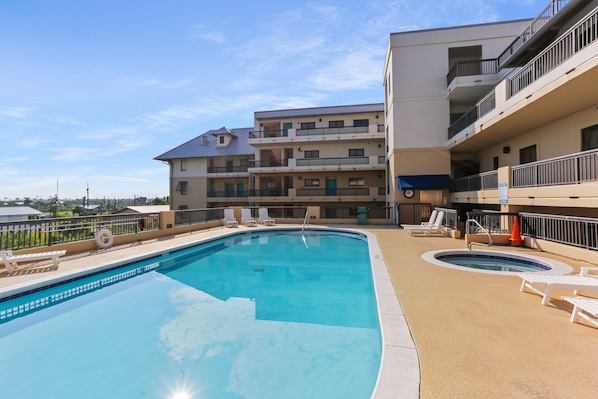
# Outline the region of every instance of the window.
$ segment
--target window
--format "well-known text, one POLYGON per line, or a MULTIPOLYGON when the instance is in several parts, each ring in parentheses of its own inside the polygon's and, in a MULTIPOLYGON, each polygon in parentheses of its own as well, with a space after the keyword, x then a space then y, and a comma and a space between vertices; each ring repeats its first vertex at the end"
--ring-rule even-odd
POLYGON ((310 150, 308 151, 304 151, 304 158, 319 158, 319 150, 310 150))
POLYGON ((364 186, 365 184, 365 178, 349 178, 349 186, 364 186))
POLYGON ((529 162, 534 162, 537 160, 536 149, 536 145, 531 146, 520 149, 519 153, 520 159, 520 164, 531 163, 529 162))
POLYGON ((188 206, 186 205, 179 205, 177 209, 180 210, 184 210, 188 209, 188 206))
POLYGON ((276 183, 271 181, 270 181, 266 183, 266 188, 271 189, 277 188, 276 187, 276 183))
POLYGON ((349 157, 363 157, 364 155, 364 149, 349 149, 348 152, 349 157))
POLYGON ((344 121, 340 120, 342 121, 329 121, 329 127, 332 128, 340 128, 344 127, 344 121))
POLYGON ((319 186, 320 184, 320 183, 319 179, 305 179, 304 182, 304 186, 306 187, 319 186))
POLYGON ((187 181, 180 181, 177 185, 175 191, 179 191, 182 195, 186 194, 187 188, 187 181))
POLYGON ((368 127, 369 125, 369 119, 355 119, 357 120, 353 120, 353 126, 356 127, 368 127))
POLYGON ((219 144, 224 144, 225 140, 224 136, 219 136, 219 144))
POLYGON ((315 129, 315 122, 302 122, 300 125, 300 129, 302 130, 311 129, 315 129))
POLYGON ((493 170, 497 170, 499 167, 499 158, 500 157, 496 156, 494 157, 493 158, 493 170))
POLYGON ((598 124, 593 126, 582 129, 582 151, 592 150, 598 148, 598 124))
POLYGON ((249 160, 247 159, 241 159, 240 161, 240 165, 243 166, 248 166, 249 164, 249 160))
POLYGON ((187 169, 186 163, 186 159, 181 159, 180 170, 182 171, 186 171, 187 169))

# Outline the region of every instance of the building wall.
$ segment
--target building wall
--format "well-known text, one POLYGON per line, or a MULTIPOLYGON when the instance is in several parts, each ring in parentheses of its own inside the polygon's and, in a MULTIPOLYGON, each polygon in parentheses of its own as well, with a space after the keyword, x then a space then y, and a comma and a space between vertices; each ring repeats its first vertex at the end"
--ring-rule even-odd
POLYGON ((493 169, 493 157, 499 156, 499 167, 519 165, 519 149, 533 145, 537 145, 537 159, 542 160, 580 152, 582 148, 581 129, 598 124, 598 114, 596 107, 592 106, 522 134, 491 146, 477 154, 476 158, 480 159, 480 171, 488 171, 493 169), (507 155, 503 151, 503 147, 508 147, 510 151, 507 155))

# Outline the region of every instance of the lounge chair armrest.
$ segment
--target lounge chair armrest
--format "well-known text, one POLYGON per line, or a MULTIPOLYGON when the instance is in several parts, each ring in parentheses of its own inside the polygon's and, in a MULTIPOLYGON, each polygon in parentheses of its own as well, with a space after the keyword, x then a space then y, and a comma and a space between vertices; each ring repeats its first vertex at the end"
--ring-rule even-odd
POLYGON ((581 267, 580 272, 580 276, 588 276, 590 271, 598 271, 598 267, 581 267))

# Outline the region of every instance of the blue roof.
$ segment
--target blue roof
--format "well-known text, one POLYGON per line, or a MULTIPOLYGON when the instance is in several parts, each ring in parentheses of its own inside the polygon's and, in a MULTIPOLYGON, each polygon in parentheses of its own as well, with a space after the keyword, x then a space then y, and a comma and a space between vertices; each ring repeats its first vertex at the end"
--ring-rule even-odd
POLYGON ((197 158, 227 156, 240 155, 254 155, 255 151, 254 147, 248 144, 249 134, 254 128, 237 128, 233 129, 222 127, 222 128, 206 132, 154 158, 157 160, 164 160, 188 158, 197 158), (229 144, 225 146, 218 146, 218 141, 217 136, 223 134, 231 135, 232 138, 229 144))

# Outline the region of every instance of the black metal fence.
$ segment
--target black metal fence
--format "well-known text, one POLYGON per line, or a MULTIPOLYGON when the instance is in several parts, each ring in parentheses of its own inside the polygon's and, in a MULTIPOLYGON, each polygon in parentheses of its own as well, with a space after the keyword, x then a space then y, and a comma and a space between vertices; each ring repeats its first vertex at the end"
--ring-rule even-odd
POLYGON ((0 250, 10 249, 15 250, 25 249, 55 245, 95 238, 98 231, 104 228, 110 230, 113 235, 133 234, 142 231, 160 230, 160 213, 143 213, 141 214, 128 214, 106 215, 66 218, 43 219, 14 222, 0 222, 0 250))

